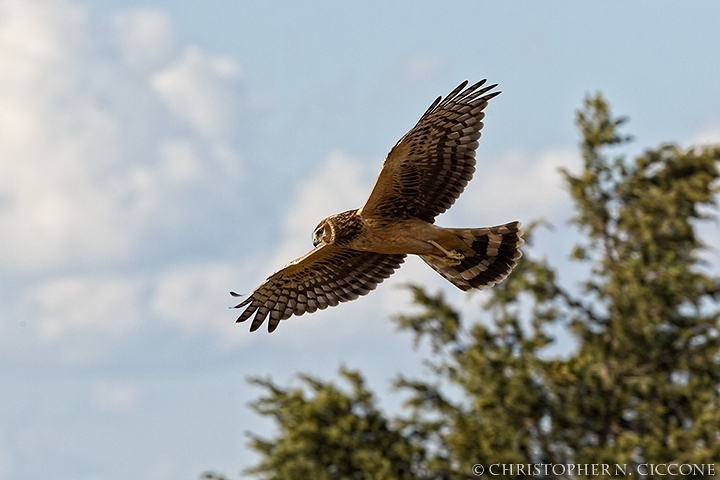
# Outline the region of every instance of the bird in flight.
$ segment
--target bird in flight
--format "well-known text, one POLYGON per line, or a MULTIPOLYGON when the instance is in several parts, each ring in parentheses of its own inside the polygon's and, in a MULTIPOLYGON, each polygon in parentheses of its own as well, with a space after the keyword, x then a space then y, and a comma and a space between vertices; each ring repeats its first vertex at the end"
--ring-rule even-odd
POLYGON ((361 208, 333 215, 320 222, 313 233, 313 250, 288 264, 267 278, 257 289, 234 308, 244 308, 236 322, 252 319, 250 331, 256 331, 268 318, 268 331, 273 333, 281 320, 322 309, 366 295, 399 268, 407 254, 419 255, 428 265, 461 290, 481 289, 501 281, 510 273, 521 255, 519 248, 523 243, 519 221, 485 228, 443 228, 434 225, 435 217, 449 209, 471 179, 475 169, 475 155, 487 103, 501 92, 492 90, 498 85, 485 86, 486 79, 470 86, 466 80, 444 98, 438 97, 409 132, 398 141, 387 156, 368 198, 361 208))

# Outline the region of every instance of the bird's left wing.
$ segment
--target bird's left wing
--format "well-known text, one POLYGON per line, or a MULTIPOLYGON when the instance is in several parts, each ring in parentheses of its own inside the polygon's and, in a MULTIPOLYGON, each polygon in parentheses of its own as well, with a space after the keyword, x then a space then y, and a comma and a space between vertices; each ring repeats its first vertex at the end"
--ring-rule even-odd
POLYGON ((309 313, 355 299, 370 292, 380 283, 391 275, 403 262, 405 255, 389 255, 358 251, 330 245, 323 245, 313 250, 304 256, 290 263, 273 274, 249 296, 233 308, 246 307, 236 322, 243 322, 255 314, 249 331, 256 331, 269 316, 268 331, 273 332, 281 321, 293 316, 309 313))
POLYGON ((483 124, 484 110, 489 100, 498 95, 500 91, 490 92, 496 85, 481 88, 487 81, 483 80, 466 88, 468 82, 463 82, 443 99, 439 97, 428 109, 413 128, 399 140, 387 156, 369 198, 359 212, 366 218, 372 218, 387 222, 400 218, 414 217, 432 223, 435 217, 449 208, 463 191, 475 171, 475 153, 483 124))

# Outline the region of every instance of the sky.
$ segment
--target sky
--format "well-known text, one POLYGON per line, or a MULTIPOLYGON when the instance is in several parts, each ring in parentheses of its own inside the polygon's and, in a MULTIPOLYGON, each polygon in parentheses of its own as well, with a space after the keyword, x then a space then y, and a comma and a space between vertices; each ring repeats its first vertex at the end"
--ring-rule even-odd
MULTIPOLYGON (((423 375, 422 350, 413 350, 411 336, 396 331, 390 317, 412 309, 402 284, 412 280, 444 293, 472 321, 479 319, 482 294, 464 295, 414 258, 374 292, 356 301, 282 323, 272 335, 236 323, 229 290, 248 293, 269 274, 310 249, 312 229, 325 216, 362 205, 387 152, 438 95, 444 95, 462 81, 487 78, 504 92, 487 107, 476 176, 455 206, 437 220, 439 225, 475 227, 543 218, 555 227, 543 230, 528 255, 549 258, 572 288, 580 280, 583 270, 567 261, 578 234, 566 224, 573 209, 557 168, 579 169, 574 114, 586 94, 602 91, 616 114, 630 117, 627 129, 637 140, 626 150, 633 155, 667 141, 687 146, 720 141, 720 3, 708 1, 569 2, 401 1, 389 2, 276 1, 0 0, 0 365, 0 479, 51 478, 56 480, 193 479, 210 469, 235 478, 260 458, 247 448, 247 431, 271 437, 274 426, 247 407, 262 391, 246 383, 248 376, 270 377, 286 386, 299 371, 335 381, 339 365, 361 370, 386 410, 400 412, 402 399, 389 391, 396 374, 423 375)), ((706 255, 717 266, 720 230, 711 224, 701 231, 713 249, 706 255)), ((557 349, 569 348, 562 336, 557 349)))

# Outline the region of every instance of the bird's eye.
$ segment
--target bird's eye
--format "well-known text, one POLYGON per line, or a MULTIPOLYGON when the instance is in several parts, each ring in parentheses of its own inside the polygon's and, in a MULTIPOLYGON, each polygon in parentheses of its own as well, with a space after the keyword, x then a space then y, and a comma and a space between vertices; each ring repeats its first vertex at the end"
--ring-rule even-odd
POLYGON ((324 227, 319 227, 314 231, 313 236, 313 245, 316 247, 322 243, 322 238, 324 234, 324 227))

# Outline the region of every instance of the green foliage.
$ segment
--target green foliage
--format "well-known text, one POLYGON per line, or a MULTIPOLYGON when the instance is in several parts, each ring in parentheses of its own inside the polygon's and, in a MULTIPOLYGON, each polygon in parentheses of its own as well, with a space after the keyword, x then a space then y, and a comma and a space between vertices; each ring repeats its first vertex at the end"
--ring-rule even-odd
POLYGON ((408 441, 400 431, 394 428, 376 406, 372 394, 367 390, 359 373, 342 368, 339 373, 351 384, 352 390, 347 393, 334 386, 305 375, 300 376, 305 388, 284 389, 267 380, 255 378, 251 382, 266 389, 268 393, 251 405, 259 414, 273 417, 280 429, 280 437, 273 442, 251 435, 251 447, 265 456, 265 460, 245 473, 258 474, 262 478, 275 480, 304 478, 322 480, 345 480, 370 478, 380 480, 414 479, 414 465, 422 456, 422 452, 408 441))
POLYGON ((583 248, 593 263, 593 277, 585 284, 585 292, 602 313, 578 318, 573 327, 581 345, 576 355, 556 365, 568 371, 548 377, 563 410, 553 414, 553 424, 564 431, 563 439, 577 461, 660 462, 670 459, 691 463, 711 463, 720 457, 720 415, 718 391, 720 377, 717 302, 720 290, 718 280, 699 271, 697 253, 702 246, 696 235, 694 221, 705 217, 700 208, 711 205, 717 189, 719 148, 683 150, 673 145, 664 145, 656 150, 646 152, 628 166, 622 158, 608 160, 601 148, 624 141, 615 131, 621 122, 611 120, 607 105, 600 96, 586 100, 586 110, 577 116, 583 136, 584 172, 576 177, 564 172, 579 211, 574 223, 587 230, 590 244, 583 248))
MULTIPOLYGON (((431 295, 418 286, 409 286, 421 313, 397 317, 398 328, 414 333, 416 344, 427 340, 432 347, 430 380, 399 377, 395 386, 410 395, 405 416, 392 420, 378 410, 359 373, 340 370, 353 389, 347 393, 328 383, 302 376, 306 389, 283 389, 266 380, 253 380, 268 392, 253 405, 258 413, 274 418, 281 431, 274 440, 252 439, 251 446, 263 455, 263 462, 248 472, 265 479, 313 478, 317 479, 394 478, 473 479, 473 464, 600 464, 684 463, 711 464, 720 459, 720 278, 710 275, 697 256, 703 247, 696 234, 697 221, 708 218, 718 187, 720 148, 684 148, 665 144, 632 160, 607 154, 631 139, 618 131, 626 120, 614 118, 601 95, 588 98, 577 116, 584 166, 578 175, 562 171, 578 211, 574 222, 587 239, 572 252, 572 258, 590 265, 590 274, 578 295, 563 289, 554 270, 544 261, 525 256, 507 280, 490 290, 482 321, 466 324, 441 294, 431 295), (549 333, 563 328, 575 338, 576 348, 561 358, 548 356, 548 348, 557 342, 549 333)), ((534 225, 525 235, 529 245, 534 225)), ((502 478, 523 478, 527 475, 506 475, 502 478)), ((586 478, 582 474, 556 478, 586 478)))

